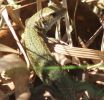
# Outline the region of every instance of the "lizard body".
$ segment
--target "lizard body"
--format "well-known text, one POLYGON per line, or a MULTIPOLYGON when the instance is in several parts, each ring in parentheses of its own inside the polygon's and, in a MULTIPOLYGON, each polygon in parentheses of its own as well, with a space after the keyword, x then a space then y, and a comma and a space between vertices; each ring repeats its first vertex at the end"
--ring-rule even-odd
MULTIPOLYGON (((27 49, 27 53, 29 57, 31 64, 36 73, 43 82, 49 85, 51 85, 55 87, 53 88, 57 88, 58 92, 59 90, 61 94, 60 95, 62 94, 64 99, 62 100, 68 100, 70 96, 69 93, 71 88, 72 88, 70 84, 69 85, 68 75, 62 71, 61 67, 51 55, 51 54, 48 48, 46 42, 45 44, 45 39, 46 39, 44 35, 57 21, 59 19, 65 14, 66 10, 64 8, 55 6, 50 6, 41 10, 34 15, 28 20, 25 30, 25 44, 27 49), (47 66, 48 67, 50 66, 57 66, 58 68, 58 70, 45 70, 47 66)), ((73 98, 72 100, 74 100, 73 98)))
POLYGON ((45 8, 31 17, 28 21, 25 29, 25 42, 27 50, 28 56, 29 54, 30 62, 32 63, 33 67, 38 75, 42 80, 42 72, 44 67, 42 66, 58 65, 58 62, 57 64, 55 60, 51 55, 50 50, 48 48, 46 42, 45 44, 45 39, 46 39, 44 35, 52 26, 52 25, 56 23, 59 18, 61 18, 61 15, 64 15, 65 11, 65 9, 61 9, 53 7, 47 8, 49 7, 45 8), (55 12, 57 12, 60 11, 60 15, 53 15, 58 13, 55 12), (55 18, 53 17, 55 16, 55 18), (61 12, 62 11, 64 12, 61 12))
POLYGON ((36 73, 42 81, 46 84, 51 86, 58 91, 61 97, 62 97, 61 100, 77 100, 75 94, 76 91, 81 91, 88 90, 88 92, 94 96, 98 97, 97 98, 102 96, 103 95, 104 95, 103 91, 97 90, 101 92, 100 95, 95 92, 96 88, 93 88, 91 84, 84 82, 77 82, 71 79, 68 74, 61 69, 61 67, 51 55, 50 51, 46 43, 46 38, 44 34, 51 29, 51 28, 57 21, 59 19, 64 15, 66 11, 64 8, 55 6, 52 5, 52 6, 47 7, 41 10, 34 15, 28 20, 25 30, 25 44, 27 49, 27 53, 29 57, 31 64, 36 73), (49 69, 50 65, 52 67, 56 67, 57 65, 57 70, 53 69, 53 70, 46 70, 47 68, 49 69))

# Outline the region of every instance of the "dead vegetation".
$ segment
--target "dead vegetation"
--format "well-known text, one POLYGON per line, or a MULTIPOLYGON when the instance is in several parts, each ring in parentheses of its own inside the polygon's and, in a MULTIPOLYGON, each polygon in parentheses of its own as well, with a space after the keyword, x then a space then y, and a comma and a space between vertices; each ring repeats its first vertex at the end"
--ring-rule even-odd
MULTIPOLYGON (((77 98, 77 100, 104 100, 104 35, 103 37, 104 29, 104 0, 51 0, 49 3, 49 0, 1 0, 0 3, 0 74, 0 100, 56 100, 61 100, 60 95, 53 90, 50 87, 42 85, 42 83, 30 66, 28 58, 26 54, 24 44, 22 40, 23 34, 25 28, 26 22, 30 16, 31 16, 39 10, 49 5, 53 2, 60 6, 61 3, 66 9, 67 7, 67 12, 65 16, 59 21, 56 24, 47 34, 49 48, 56 60, 63 66, 63 70, 68 71, 70 77, 74 80, 80 82, 87 82, 86 88, 89 90, 78 91, 75 95, 77 98), (91 84, 90 86, 87 84, 91 84)), ((79 84, 79 88, 81 87, 79 84)))

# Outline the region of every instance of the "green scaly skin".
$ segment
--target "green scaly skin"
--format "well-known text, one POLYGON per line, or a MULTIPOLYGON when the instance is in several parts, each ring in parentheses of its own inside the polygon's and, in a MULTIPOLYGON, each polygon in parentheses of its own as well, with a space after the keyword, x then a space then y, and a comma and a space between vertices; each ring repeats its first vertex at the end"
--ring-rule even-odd
POLYGON ((74 97, 71 97, 70 92, 72 88, 72 86, 70 82, 69 84, 68 75, 64 72, 62 71, 61 67, 51 55, 51 54, 48 48, 46 43, 45 42, 46 39, 44 35, 42 34, 44 34, 51 29, 51 28, 57 21, 59 19, 65 14, 66 10, 64 8, 60 7, 57 7, 56 5, 54 6, 50 6, 45 8, 38 12, 29 19, 26 26, 25 31, 25 44, 27 49, 27 53, 29 57, 31 64, 36 73, 42 81, 48 85, 50 85, 56 88, 58 88, 57 89, 61 96, 62 95, 64 99, 62 100, 68 100, 70 96, 73 100, 74 97), (58 66, 59 69, 57 70, 45 70, 46 67, 50 67, 48 66, 58 66))

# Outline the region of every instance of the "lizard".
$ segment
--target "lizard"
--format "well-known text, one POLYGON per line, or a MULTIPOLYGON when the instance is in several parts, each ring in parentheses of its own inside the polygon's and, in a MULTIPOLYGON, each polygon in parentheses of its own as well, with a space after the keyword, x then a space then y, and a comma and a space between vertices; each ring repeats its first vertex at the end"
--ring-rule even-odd
POLYGON ((55 87, 53 88, 57 88, 58 91, 63 98, 62 100, 69 100, 69 98, 71 98, 70 100, 76 100, 74 96, 72 96, 70 95, 74 93, 71 93, 73 88, 72 82, 68 80, 69 78, 67 73, 61 69, 61 67, 56 61, 54 57, 52 56, 50 51, 45 41, 46 41, 45 33, 49 31, 51 28, 57 21, 58 20, 64 16, 66 9, 60 6, 60 7, 54 4, 55 5, 51 5, 47 7, 46 7, 39 11, 31 17, 30 18, 27 23, 26 26, 24 33, 24 40, 26 48, 26 51, 29 58, 31 64, 38 77, 46 84, 55 87), (50 66, 56 66, 59 68, 56 70, 46 70, 47 67, 51 67, 50 66))
MULTIPOLYGON (((57 91, 60 95, 61 100, 77 100, 77 98, 75 95, 75 93, 79 91, 88 90, 89 93, 97 97, 101 97, 103 94, 104 96, 103 90, 101 92, 99 88, 98 92, 99 90, 101 93, 101 95, 99 95, 99 92, 98 93, 95 93, 96 88, 93 88, 91 84, 82 82, 76 82, 76 81, 71 79, 71 78, 66 71, 62 70, 62 67, 55 59, 51 54, 50 50, 49 50, 47 42, 47 37, 46 39, 45 33, 47 33, 57 21, 59 19, 63 17, 66 12, 66 9, 60 6, 55 5, 51 5, 49 6, 44 8, 39 11, 31 17, 29 19, 26 25, 24 33, 24 39, 26 50, 28 56, 33 69, 36 73, 38 77, 42 80, 42 82, 48 86, 51 86, 53 90, 57 90, 57 91), (53 71, 52 68, 51 70, 48 68, 53 67, 53 71), (56 66, 57 68, 58 69, 54 69, 56 66)), ((58 100, 60 100, 59 98, 58 100)))

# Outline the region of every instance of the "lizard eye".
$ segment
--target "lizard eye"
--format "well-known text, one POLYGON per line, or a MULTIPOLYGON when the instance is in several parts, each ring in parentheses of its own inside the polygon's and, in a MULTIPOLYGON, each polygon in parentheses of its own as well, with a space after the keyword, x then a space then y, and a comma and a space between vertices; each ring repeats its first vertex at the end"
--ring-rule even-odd
POLYGON ((58 14, 56 13, 55 13, 50 14, 54 17, 58 14))

